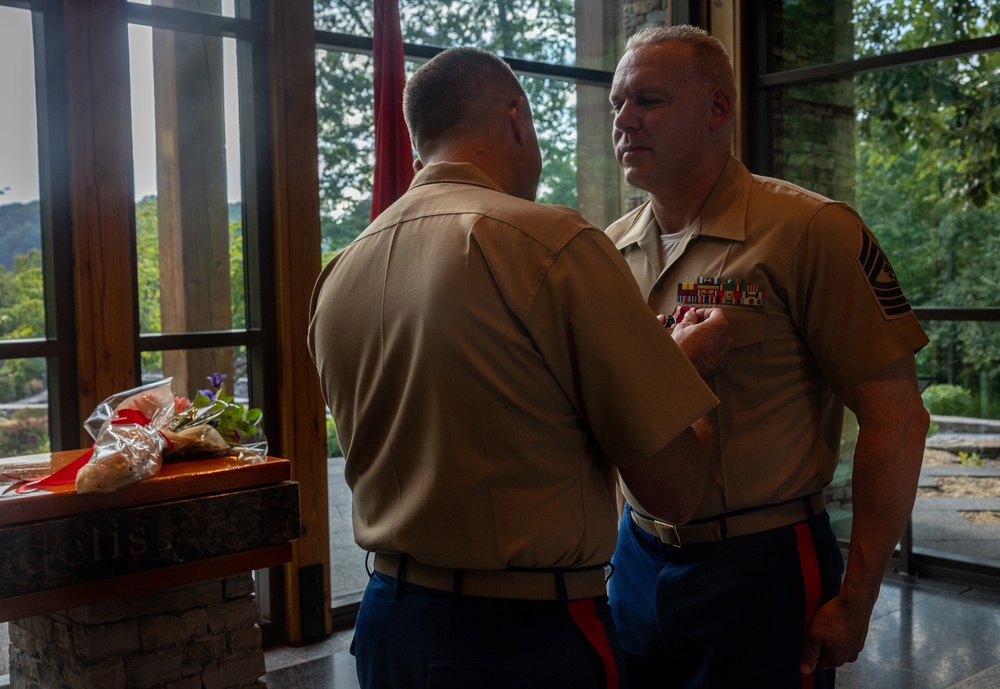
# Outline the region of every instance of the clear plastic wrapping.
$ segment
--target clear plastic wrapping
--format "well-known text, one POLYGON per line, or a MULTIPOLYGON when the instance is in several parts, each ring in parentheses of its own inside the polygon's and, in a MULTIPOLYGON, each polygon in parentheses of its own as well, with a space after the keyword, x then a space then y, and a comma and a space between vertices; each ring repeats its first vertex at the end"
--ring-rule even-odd
POLYGON ((261 427, 261 413, 220 395, 225 375, 214 374, 209 377, 211 388, 199 392, 192 401, 174 395, 170 378, 113 395, 97 406, 83 426, 95 440, 90 459, 79 470, 76 476, 77 492, 110 492, 129 484, 158 474, 164 462, 195 458, 226 456, 248 463, 266 461, 267 442, 261 427))

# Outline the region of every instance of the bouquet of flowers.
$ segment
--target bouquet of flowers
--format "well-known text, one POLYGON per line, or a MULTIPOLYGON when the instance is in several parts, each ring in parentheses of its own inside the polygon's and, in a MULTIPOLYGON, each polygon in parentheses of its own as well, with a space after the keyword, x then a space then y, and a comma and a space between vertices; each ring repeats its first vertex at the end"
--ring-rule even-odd
POLYGON ((75 481, 77 492, 110 492, 130 483, 158 474, 163 462, 192 458, 227 456, 246 462, 260 462, 266 460, 267 442, 261 427, 261 411, 241 404, 221 395, 225 374, 214 374, 208 377, 211 388, 199 391, 193 400, 173 395, 171 377, 114 395, 101 403, 83 424, 95 441, 89 457, 76 473, 75 481))

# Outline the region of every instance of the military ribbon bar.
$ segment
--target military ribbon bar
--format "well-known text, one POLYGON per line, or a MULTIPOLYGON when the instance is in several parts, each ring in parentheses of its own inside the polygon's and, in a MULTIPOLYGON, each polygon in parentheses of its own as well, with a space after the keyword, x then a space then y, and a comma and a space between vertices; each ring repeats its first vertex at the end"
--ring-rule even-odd
POLYGON ((731 277, 706 277, 698 277, 697 282, 678 283, 677 303, 716 305, 745 305, 762 306, 764 302, 764 296, 758 285, 745 282, 743 278, 731 277))

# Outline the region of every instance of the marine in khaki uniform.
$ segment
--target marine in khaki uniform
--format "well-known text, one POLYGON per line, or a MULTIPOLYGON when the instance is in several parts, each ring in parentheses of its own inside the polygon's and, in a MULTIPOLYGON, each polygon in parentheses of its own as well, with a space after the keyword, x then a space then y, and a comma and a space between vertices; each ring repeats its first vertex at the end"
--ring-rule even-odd
MULTIPOLYGON (((694 27, 671 27, 633 36, 617 70, 611 93, 616 154, 628 182, 649 192, 649 200, 606 230, 622 253, 653 312, 695 322, 702 308, 721 308, 734 338, 728 364, 708 382, 721 401, 712 418, 716 442, 704 494, 691 520, 681 525, 659 517, 628 490, 609 590, 632 687, 833 687, 835 667, 858 657, 883 573, 912 507, 928 421, 915 381, 914 352, 928 342, 876 240, 853 208, 780 180, 752 175, 730 152, 735 93, 731 68, 722 45, 694 27), (843 562, 822 499, 836 468, 845 404, 855 412, 861 428, 854 460, 854 523, 848 569, 841 589, 843 562)), ((674 331, 683 350, 683 330, 674 331)))

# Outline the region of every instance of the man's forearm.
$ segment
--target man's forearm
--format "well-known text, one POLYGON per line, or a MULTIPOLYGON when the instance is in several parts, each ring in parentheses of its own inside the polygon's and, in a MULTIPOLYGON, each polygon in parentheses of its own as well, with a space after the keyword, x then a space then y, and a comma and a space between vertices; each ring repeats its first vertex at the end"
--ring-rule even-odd
POLYGON ((847 570, 841 595, 856 600, 869 608, 874 605, 885 570, 912 512, 923 454, 928 421, 927 412, 922 407, 915 409, 905 418, 883 423, 876 426, 861 427, 855 452, 852 483, 853 523, 847 570))

